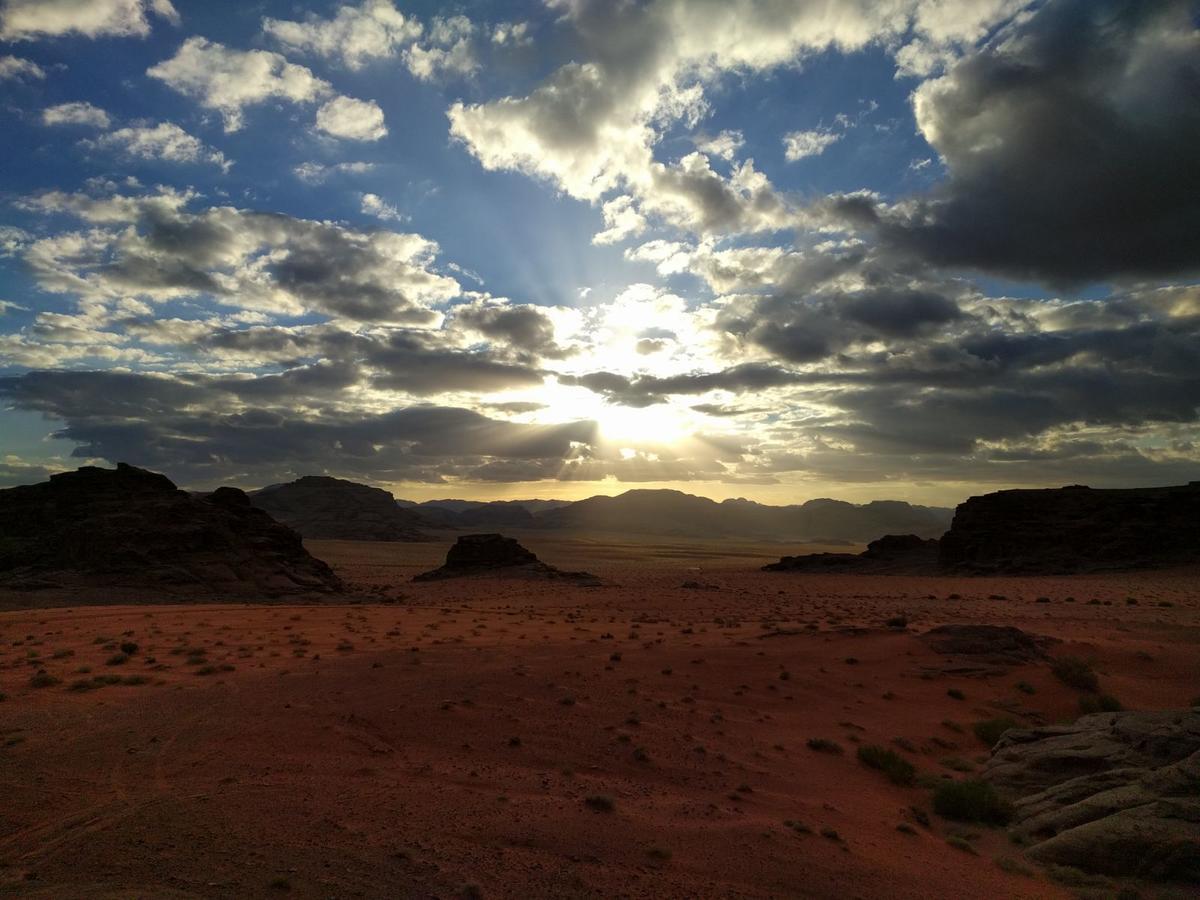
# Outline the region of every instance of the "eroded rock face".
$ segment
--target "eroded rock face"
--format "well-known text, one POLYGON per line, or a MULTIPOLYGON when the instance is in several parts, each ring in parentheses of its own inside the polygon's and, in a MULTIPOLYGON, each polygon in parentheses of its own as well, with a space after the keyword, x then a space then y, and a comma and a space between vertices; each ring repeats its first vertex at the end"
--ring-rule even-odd
POLYGON ((341 583, 329 567, 306 552, 298 535, 251 505, 243 491, 226 487, 199 498, 180 490, 165 476, 120 463, 114 471, 91 466, 53 476, 46 482, 0 491, 0 586, 19 589, 63 587, 97 591, 107 587, 138 588, 203 595, 244 595, 269 596, 340 589, 341 583))
POLYGON ((414 581, 428 581, 454 577, 487 574, 514 574, 535 577, 568 579, 580 583, 599 583, 595 576, 582 572, 565 572, 540 561, 536 556, 514 539, 495 533, 462 535, 448 551, 445 564, 440 568, 415 576, 414 581))
POLYGON ((1028 854, 1040 862, 1071 866, 1092 873, 1200 882, 1200 708, 1167 711, 1104 713, 1085 716, 1072 724, 1009 731, 1000 739, 983 775, 1015 802, 1014 836, 1029 847, 1028 854))
POLYGON ((869 543, 866 550, 860 554, 838 553, 821 553, 782 557, 780 561, 763 567, 763 571, 843 572, 868 574, 917 573, 932 571, 936 566, 939 542, 935 539, 923 539, 916 535, 902 535, 887 535, 869 543))
POLYGON ((264 488, 250 496, 253 505, 269 513, 272 517, 297 531, 306 539, 331 540, 403 541, 409 542, 429 540, 428 536, 419 530, 420 517, 398 506, 392 494, 380 488, 325 476, 305 476, 293 482, 264 488))
POLYGON ((991 572, 1049 574, 1154 567, 1200 562, 1200 481, 1183 486, 1146 489, 1100 490, 1079 486, 1042 490, 1008 490, 971 498, 958 506, 950 529, 941 539, 939 561, 943 570, 971 573, 991 572))

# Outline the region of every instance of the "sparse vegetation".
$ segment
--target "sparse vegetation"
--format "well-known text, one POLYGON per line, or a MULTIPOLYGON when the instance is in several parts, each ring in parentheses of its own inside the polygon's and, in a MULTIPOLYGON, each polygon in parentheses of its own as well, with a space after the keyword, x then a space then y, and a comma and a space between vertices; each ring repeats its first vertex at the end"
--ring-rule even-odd
POLYGON ((1000 797, 991 784, 985 781, 973 779, 969 780, 944 782, 936 787, 933 794, 933 808, 940 816, 957 821, 974 822, 992 825, 1004 825, 1011 819, 1012 813, 1010 805, 1000 797))
POLYGON ((835 741, 824 738, 811 738, 806 742, 809 749, 819 752, 839 755, 844 752, 842 746, 835 741))
POLYGON ((915 779, 916 771, 914 766, 894 751, 875 745, 865 745, 858 748, 857 755, 859 761, 870 768, 876 769, 884 773, 889 780, 898 785, 905 786, 913 785, 915 779))
POLYGON ((1008 717, 999 717, 974 723, 972 729, 979 740, 990 748, 996 745, 1005 731, 1014 728, 1019 727, 1019 723, 1008 717))
POLYGON ((965 695, 960 689, 954 688, 949 688, 946 693, 950 698, 961 701, 965 699, 965 695))
POLYGON ((55 686, 61 683, 61 679, 42 670, 34 674, 30 680, 30 686, 34 688, 46 688, 55 686))
POLYGON ((1080 697, 1080 711, 1084 714, 1090 714, 1100 712, 1114 712, 1123 710, 1123 706, 1119 700, 1111 694, 1103 693, 1099 694, 1086 694, 1080 697))
POLYGON ((1098 677, 1089 663, 1084 660, 1074 657, 1062 657, 1054 660, 1052 667, 1053 674, 1066 685, 1081 691, 1096 692, 1099 687, 1098 677))
POLYGON ((615 802, 612 797, 605 795, 592 795, 585 798, 585 805, 594 811, 607 813, 615 811, 615 802))

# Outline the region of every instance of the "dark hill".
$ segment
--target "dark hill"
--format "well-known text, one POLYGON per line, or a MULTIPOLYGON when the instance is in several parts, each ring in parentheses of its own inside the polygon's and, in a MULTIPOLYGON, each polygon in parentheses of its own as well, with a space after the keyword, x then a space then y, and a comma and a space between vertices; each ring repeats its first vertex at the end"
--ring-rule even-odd
POLYGON ((0 491, 0 586, 18 589, 45 587, 83 588, 90 591, 132 588, 196 594, 274 596, 301 592, 338 590, 342 585, 327 565, 308 554, 297 534, 254 507, 240 489, 222 488, 207 496, 194 496, 176 488, 165 476, 120 463, 114 471, 90 466, 49 477, 49 481, 0 491))
POLYGON ((430 539, 419 529, 426 521, 411 510, 398 506, 392 494, 379 488, 325 476, 305 476, 293 482, 271 486, 250 494, 252 504, 294 529, 307 539, 383 541, 422 541, 430 539))
POLYGON ((778 540, 840 540, 864 543, 886 533, 912 533, 924 538, 939 536, 949 524, 951 513, 949 509, 915 506, 900 501, 877 501, 863 505, 825 499, 809 501, 802 505, 770 506, 742 499, 718 502, 672 490, 632 490, 615 497, 597 496, 537 515, 536 527, 578 530, 596 530, 692 537, 739 537, 778 540))

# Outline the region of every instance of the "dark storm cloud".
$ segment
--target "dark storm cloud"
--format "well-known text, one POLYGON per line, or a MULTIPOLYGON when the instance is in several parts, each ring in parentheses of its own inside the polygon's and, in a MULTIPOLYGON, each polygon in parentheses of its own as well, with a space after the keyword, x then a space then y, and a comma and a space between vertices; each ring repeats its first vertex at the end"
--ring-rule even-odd
POLYGON ((412 332, 398 332, 383 342, 367 344, 364 359, 378 371, 372 382, 376 387, 403 391, 420 396, 457 391, 492 392, 513 388, 540 385, 544 379, 542 373, 532 367, 500 361, 481 351, 464 351, 438 348, 435 343, 436 336, 412 332))
POLYGON ((290 407, 298 392, 336 390, 351 374, 331 366, 316 366, 272 377, 236 379, 195 376, 190 380, 100 372, 35 372, 0 379, 0 396, 14 408, 39 411, 64 423, 53 437, 76 443, 72 456, 127 461, 165 472, 185 484, 210 484, 233 478, 264 483, 299 474, 331 471, 375 480, 438 480, 448 475, 463 474, 498 460, 538 461, 542 467, 560 466, 581 446, 595 440, 595 424, 587 421, 548 425, 530 425, 492 419, 471 410, 438 406, 414 406, 379 414, 346 412, 331 406, 310 415, 290 407), (235 397, 255 403, 280 402, 276 407, 234 405, 235 397))
POLYGON ((942 189, 888 212, 861 198, 842 200, 838 212, 859 224, 874 224, 882 241, 939 265, 962 266, 1053 283, 1086 283, 1112 278, 1161 277, 1200 272, 1200 170, 1195 153, 1200 143, 1200 38, 1195 0, 1053 0, 984 48, 956 64, 945 77, 923 84, 913 95, 918 126, 944 159, 950 176, 942 189))
POLYGON ((560 359, 566 355, 565 351, 556 344, 554 325, 548 315, 532 306, 484 304, 458 306, 453 312, 454 323, 536 357, 560 359))

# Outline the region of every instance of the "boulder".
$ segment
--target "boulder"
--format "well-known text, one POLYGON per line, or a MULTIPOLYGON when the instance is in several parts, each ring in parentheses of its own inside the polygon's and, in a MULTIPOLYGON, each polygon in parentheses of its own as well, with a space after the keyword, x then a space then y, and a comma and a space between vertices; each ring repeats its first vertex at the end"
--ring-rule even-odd
POLYGON ((325 476, 305 476, 295 481, 264 488, 250 495, 251 503, 298 532, 306 539, 333 540, 390 541, 413 542, 431 540, 418 526, 425 523, 417 513, 398 506, 392 494, 380 488, 325 476))
POLYGON ((499 574, 570 580, 583 584, 599 584, 598 579, 586 572, 565 572, 540 561, 538 557, 515 540, 496 533, 462 535, 448 551, 445 564, 437 569, 415 576, 414 581, 430 581, 456 577, 491 574, 499 574))
POLYGON ((23 589, 67 588, 74 593, 96 592, 111 596, 113 588, 171 593, 268 596, 342 589, 331 568, 305 551, 299 535, 252 506, 244 492, 224 487, 206 496, 193 496, 179 489, 165 476, 121 463, 113 470, 89 466, 53 476, 46 482, 0 491, 0 587, 23 589))
POLYGON ((1167 711, 1104 713, 1085 716, 1071 724, 1005 732, 984 770, 984 777, 1014 802, 1013 838, 1027 846, 1029 856, 1041 862, 1074 867, 1090 873, 1200 882, 1200 708, 1167 711))

